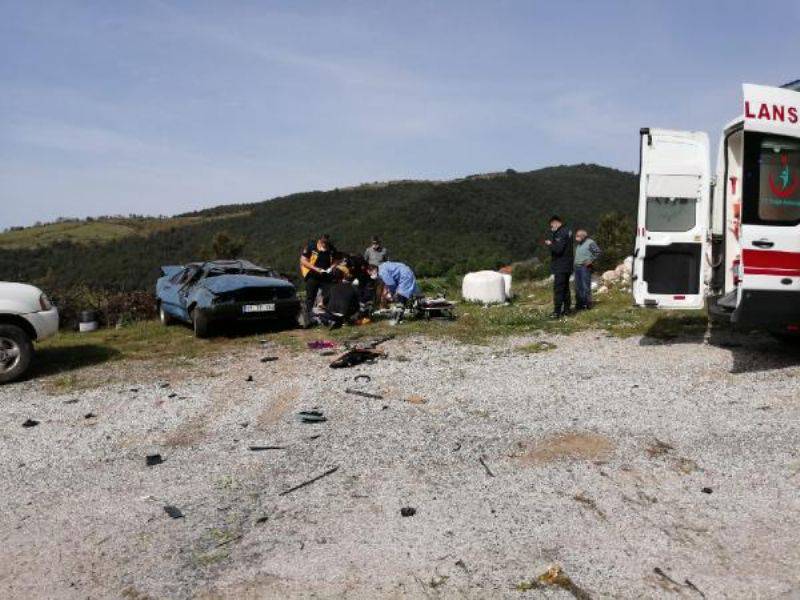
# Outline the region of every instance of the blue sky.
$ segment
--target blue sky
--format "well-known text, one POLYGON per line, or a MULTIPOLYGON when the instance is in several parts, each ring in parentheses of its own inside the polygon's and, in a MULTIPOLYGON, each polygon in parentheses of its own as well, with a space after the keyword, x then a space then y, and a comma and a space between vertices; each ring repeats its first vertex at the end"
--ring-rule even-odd
POLYGON ((738 112, 742 82, 778 84, 800 76, 800 2, 614 2, 454 1, 340 2, 16 1, 0 0, 0 228, 69 216, 136 213, 169 214, 226 203, 252 202, 287 193, 399 178, 448 178, 509 168, 528 170, 555 164, 594 162, 627 170, 637 168, 637 128, 644 125, 707 130, 715 139, 722 124, 738 112))

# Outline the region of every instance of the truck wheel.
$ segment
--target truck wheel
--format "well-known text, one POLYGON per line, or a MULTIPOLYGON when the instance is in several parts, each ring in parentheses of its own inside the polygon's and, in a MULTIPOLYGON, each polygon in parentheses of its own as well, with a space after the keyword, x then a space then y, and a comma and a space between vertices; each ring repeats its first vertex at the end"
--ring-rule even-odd
POLYGON ((192 320, 195 337, 200 338, 208 337, 209 333, 209 325, 208 320, 204 314, 199 309, 195 308, 192 312, 192 320))
POLYGON ((14 380, 22 376, 30 365, 34 351, 31 339, 25 331, 16 325, 0 325, 0 383, 6 383, 14 380))
POLYGON ((164 309, 163 304, 159 304, 159 319, 163 326, 168 326, 173 325, 175 321, 173 317, 168 314, 164 309))

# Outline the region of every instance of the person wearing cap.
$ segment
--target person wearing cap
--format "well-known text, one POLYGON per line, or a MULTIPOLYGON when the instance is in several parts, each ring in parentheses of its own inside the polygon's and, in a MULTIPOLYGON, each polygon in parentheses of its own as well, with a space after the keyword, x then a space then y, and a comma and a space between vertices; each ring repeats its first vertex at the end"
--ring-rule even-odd
POLYGON ((371 245, 364 251, 364 258, 370 266, 378 266, 388 260, 388 251, 382 244, 380 240, 377 236, 372 237, 371 245))
POLYGON ((332 243, 329 234, 325 234, 315 241, 311 240, 301 251, 300 260, 300 270, 305 283, 306 298, 305 303, 306 317, 311 317, 318 292, 325 294, 332 281, 331 272, 336 265, 339 257, 337 250, 332 243))
POLYGON ((551 318, 561 318, 571 312, 571 302, 569 280, 573 270, 574 260, 573 235, 559 216, 553 215, 549 221, 550 231, 550 238, 544 242, 549 248, 551 256, 551 263, 550 268, 554 278, 553 283, 554 309, 551 318))
POLYGON ((601 255, 601 250, 594 240, 589 237, 587 231, 581 228, 576 231, 575 238, 577 245, 575 250, 574 263, 574 279, 576 303, 576 310, 583 310, 592 308, 591 285, 591 278, 594 265, 601 255))

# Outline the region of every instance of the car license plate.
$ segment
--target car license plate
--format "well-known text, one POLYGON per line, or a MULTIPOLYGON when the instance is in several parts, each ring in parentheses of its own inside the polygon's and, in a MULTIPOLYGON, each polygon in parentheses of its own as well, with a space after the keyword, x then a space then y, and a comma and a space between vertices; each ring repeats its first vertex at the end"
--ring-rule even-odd
POLYGON ((266 312, 270 312, 275 310, 275 303, 269 303, 267 304, 261 304, 243 305, 243 313, 266 312))

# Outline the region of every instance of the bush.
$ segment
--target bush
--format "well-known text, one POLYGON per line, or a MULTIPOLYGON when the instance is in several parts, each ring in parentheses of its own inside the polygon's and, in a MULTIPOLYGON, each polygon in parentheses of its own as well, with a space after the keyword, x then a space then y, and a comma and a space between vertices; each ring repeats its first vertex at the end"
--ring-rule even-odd
POLYGON ((548 265, 536 258, 525 261, 517 262, 512 264, 512 276, 515 281, 530 281, 542 279, 548 277, 550 273, 548 265))
POLYGON ((97 312, 99 321, 102 326, 110 327, 131 322, 152 319, 157 316, 155 299, 152 293, 141 291, 117 292, 92 289, 86 286, 76 286, 71 288, 54 290, 50 289, 48 293, 53 302, 59 308, 60 324, 63 329, 76 329, 79 322, 80 312, 89 310, 97 312))
POLYGON ((598 271, 613 269, 632 253, 635 239, 635 224, 629 216, 619 212, 606 213, 601 217, 595 234, 593 238, 597 243, 603 253, 596 266, 598 271))

